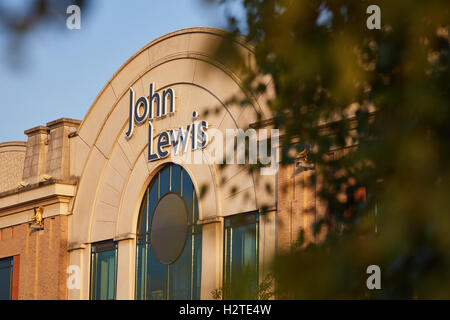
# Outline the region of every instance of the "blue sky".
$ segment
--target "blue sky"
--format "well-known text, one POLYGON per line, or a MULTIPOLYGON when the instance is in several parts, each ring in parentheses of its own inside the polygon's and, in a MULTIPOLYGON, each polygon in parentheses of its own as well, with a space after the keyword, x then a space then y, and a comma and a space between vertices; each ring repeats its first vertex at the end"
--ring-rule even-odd
MULTIPOLYGON (((96 0, 90 2, 87 12, 81 12, 81 30, 67 30, 65 21, 37 28, 23 38, 21 50, 11 51, 12 38, 0 29, 0 142, 27 139, 22 131, 64 117, 82 120, 95 98, 105 84, 118 68, 132 55, 150 41, 169 32, 182 28, 198 26, 227 27, 223 8, 216 5, 208 5, 202 0, 131 0, 127 1, 117 0, 96 0), (19 67, 11 61, 19 61, 19 67), (10 59, 12 51, 15 58, 10 59)), ((7 0, 17 11, 31 0, 7 0)))

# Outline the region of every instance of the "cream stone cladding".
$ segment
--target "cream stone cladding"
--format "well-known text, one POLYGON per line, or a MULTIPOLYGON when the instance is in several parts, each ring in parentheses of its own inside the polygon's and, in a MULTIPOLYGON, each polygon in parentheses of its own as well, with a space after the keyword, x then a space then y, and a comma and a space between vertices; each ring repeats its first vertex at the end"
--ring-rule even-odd
MULTIPOLYGON (((69 224, 69 240, 70 264, 81 266, 81 290, 69 290, 69 299, 89 299, 90 244, 101 240, 112 239, 119 241, 117 299, 134 299, 135 269, 135 239, 139 207, 146 187, 160 166, 169 161, 171 157, 153 162, 147 162, 148 123, 136 128, 130 141, 125 138, 128 124, 129 104, 129 87, 133 88, 137 97, 148 96, 148 85, 153 82, 158 92, 169 87, 176 92, 176 111, 174 115, 161 120, 153 121, 155 134, 191 123, 193 109, 200 114, 200 119, 209 121, 209 128, 220 130, 225 134, 226 129, 240 128, 244 130, 257 120, 257 114, 261 115, 263 120, 271 117, 266 103, 267 96, 247 96, 253 102, 247 107, 226 103, 229 98, 235 95, 243 96, 241 74, 211 53, 225 36, 225 31, 209 28, 189 28, 168 34, 151 42, 135 54, 116 72, 97 97, 77 132, 70 139, 70 159, 77 159, 70 162, 70 175, 80 178, 69 224), (218 112, 210 112, 218 106, 218 112), (205 116, 205 110, 211 111, 205 116)), ((260 210, 263 206, 272 209, 262 220, 261 237, 263 245, 260 251, 260 261, 269 261, 275 249, 275 220, 276 194, 266 190, 276 190, 276 175, 263 176, 256 172, 250 174, 240 165, 228 165, 224 171, 214 164, 181 164, 189 172, 198 194, 202 185, 207 185, 207 192, 199 202, 200 222, 203 226, 202 289, 201 299, 211 299, 210 291, 221 286, 223 251, 223 217, 239 213, 260 210)), ((248 62, 248 67, 253 67, 253 49, 243 41, 236 41, 235 46, 248 62)), ((202 156, 207 157, 204 151, 202 156)))
POLYGON ((13 142, 6 142, 0 144, 0 164, 1 162, 0 171, 0 193, 7 191, 12 190, 17 188, 19 183, 22 179, 23 171, 26 149, 26 142, 15 141, 13 142))

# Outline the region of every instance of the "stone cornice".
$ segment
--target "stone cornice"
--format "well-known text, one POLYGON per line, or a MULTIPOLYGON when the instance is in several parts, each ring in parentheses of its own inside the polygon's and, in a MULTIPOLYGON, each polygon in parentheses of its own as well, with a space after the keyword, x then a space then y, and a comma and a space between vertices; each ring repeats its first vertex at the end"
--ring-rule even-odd
POLYGON ((62 126, 76 127, 77 128, 81 123, 81 121, 79 120, 68 118, 61 118, 47 123, 47 127, 51 129, 53 129, 62 126))
POLYGON ((24 131, 24 132, 28 137, 33 136, 39 134, 45 134, 47 133, 49 128, 45 126, 39 126, 32 128, 24 131))
POLYGON ((68 202, 75 196, 76 186, 75 184, 54 183, 39 183, 38 187, 32 186, 17 190, 14 192, 3 193, 0 199, 0 217, 5 215, 14 214, 14 212, 19 212, 27 210, 44 203, 53 203, 68 202))

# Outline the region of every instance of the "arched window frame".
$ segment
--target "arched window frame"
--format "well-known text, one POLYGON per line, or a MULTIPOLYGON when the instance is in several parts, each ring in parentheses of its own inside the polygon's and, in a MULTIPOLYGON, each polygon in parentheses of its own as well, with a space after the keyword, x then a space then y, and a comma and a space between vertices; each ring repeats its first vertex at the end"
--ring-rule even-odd
POLYGON ((200 299, 202 240, 201 226, 197 224, 199 217, 199 210, 197 194, 195 187, 189 174, 182 166, 173 163, 169 163, 161 167, 153 177, 146 190, 141 203, 137 228, 136 247, 136 299, 200 299), (188 237, 182 254, 174 263, 167 265, 157 265, 151 249, 151 223, 154 210, 159 199, 169 192, 178 193, 185 201, 188 208, 188 237), (181 276, 189 267, 189 291, 177 289, 177 275, 181 276), (189 266, 183 265, 180 260, 187 262, 185 250, 189 250, 189 266), (156 290, 152 289, 160 283, 160 292, 155 295, 156 290), (152 273, 152 264, 154 273, 160 276, 155 278, 152 273), (179 174, 180 179, 178 184, 177 179, 179 174))

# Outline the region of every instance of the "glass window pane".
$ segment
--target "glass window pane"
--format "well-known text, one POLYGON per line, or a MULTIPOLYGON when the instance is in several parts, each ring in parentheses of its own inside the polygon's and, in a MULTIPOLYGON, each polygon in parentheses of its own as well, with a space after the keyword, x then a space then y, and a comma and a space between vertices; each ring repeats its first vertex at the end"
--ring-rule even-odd
POLYGON ((194 195, 194 213, 193 222, 194 222, 198 221, 199 217, 199 211, 197 197, 195 190, 193 191, 194 195))
POLYGON ((116 249, 117 243, 110 241, 106 241, 93 245, 92 250, 91 273, 92 271, 91 296, 92 300, 111 300, 115 299, 116 285, 116 257, 117 251, 116 249))
POLYGON ((136 299, 141 300, 145 299, 145 265, 145 257, 146 259, 145 250, 145 244, 142 244, 137 246, 137 251, 136 272, 136 299))
POLYGON ((160 198, 166 193, 170 191, 169 189, 170 185, 170 166, 166 166, 161 172, 160 175, 160 192, 159 196, 160 198))
POLYGON ((247 225, 233 228, 232 246, 231 263, 231 274, 237 276, 242 275, 242 273, 251 272, 252 275, 255 271, 256 264, 256 225, 247 225))
POLYGON ((179 258, 174 263, 170 265, 170 299, 175 300, 187 300, 191 299, 191 284, 190 286, 191 278, 191 269, 192 257, 191 236, 189 236, 187 240, 183 251, 179 258))
POLYGON ((171 191, 181 194, 181 167, 178 165, 174 165, 172 166, 171 179, 171 191))
POLYGON ((230 281, 230 277, 231 275, 229 269, 230 271, 231 251, 231 238, 232 230, 227 228, 225 231, 225 260, 224 265, 225 269, 224 276, 225 277, 224 281, 227 286, 230 281))
POLYGON ((236 294, 244 294, 248 295, 252 293, 257 286, 258 278, 258 248, 257 243, 258 239, 257 214, 247 214, 243 215, 237 215, 226 219, 225 240, 225 277, 224 281, 226 285, 226 290, 233 290, 233 292, 227 292, 227 294, 232 294, 234 299, 236 294))
POLYGON ((4 267, 8 267, 12 266, 12 258, 3 258, 1 259, 0 260, 0 268, 4 267))
POLYGON ((0 259, 0 300, 7 300, 11 299, 12 274, 12 258, 7 258, 5 259, 0 259))
POLYGON ((167 299, 167 266, 160 263, 156 258, 152 252, 150 244, 148 246, 147 259, 148 257, 147 273, 148 281, 147 296, 147 300, 163 300, 167 299))
POLYGON ((105 300, 110 300, 114 299, 115 283, 115 251, 109 251, 105 252, 102 252, 98 254, 97 274, 96 299, 105 300))
POLYGON ((155 183, 150 192, 148 202, 149 200, 148 207, 148 214, 147 212, 148 217, 148 221, 147 232, 150 232, 151 223, 153 214, 153 212, 157 204, 158 200, 158 187, 157 183, 155 183))
POLYGON ((140 233, 142 233, 142 234, 146 232, 147 223, 146 218, 147 220, 147 215, 145 214, 147 207, 147 192, 144 197, 144 198, 140 211, 139 226, 140 224, 140 233))

